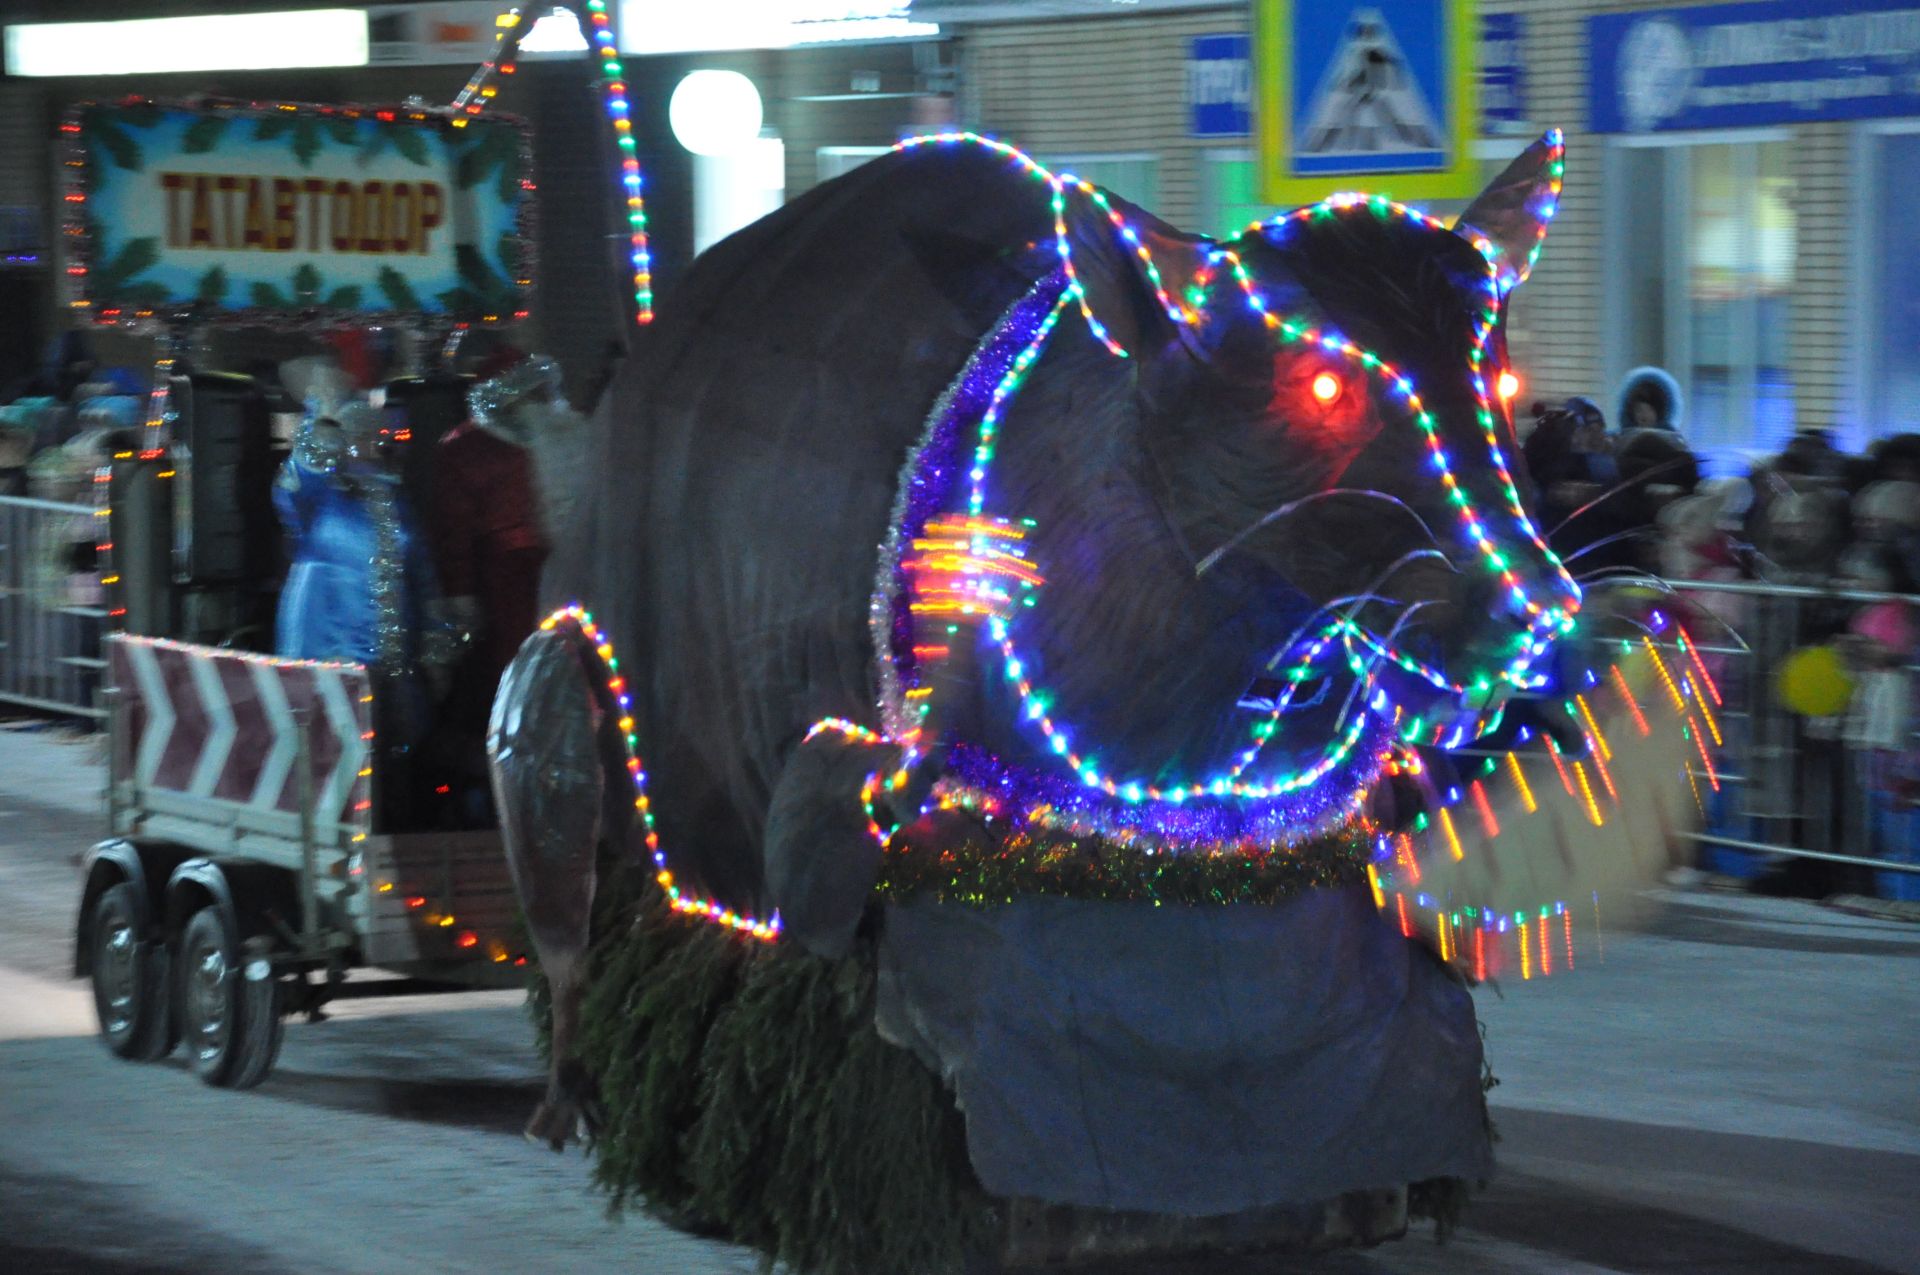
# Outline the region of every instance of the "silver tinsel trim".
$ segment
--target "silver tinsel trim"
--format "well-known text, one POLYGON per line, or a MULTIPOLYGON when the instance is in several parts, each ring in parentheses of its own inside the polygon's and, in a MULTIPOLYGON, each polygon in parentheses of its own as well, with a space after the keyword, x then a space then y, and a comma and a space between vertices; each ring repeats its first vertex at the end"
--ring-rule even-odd
POLYGON ((371 568, 375 614, 375 660, 391 672, 401 671, 408 664, 408 628, 404 611, 404 546, 397 495, 397 479, 382 474, 369 477, 361 487, 367 511, 375 532, 376 546, 371 568))
POLYGON ((1022 306, 1056 281, 1051 273, 1037 281, 1005 310, 977 343, 966 363, 949 383, 925 419, 920 436, 900 469, 886 536, 879 546, 874 591, 870 599, 868 620, 879 684, 877 706, 885 733, 899 740, 918 728, 927 708, 909 706, 901 683, 893 643, 893 612, 898 589, 897 568, 903 549, 903 531, 912 498, 912 485, 925 453, 960 392, 1022 306))
POLYGON ((482 426, 502 426, 504 416, 512 407, 541 391, 557 395, 562 384, 561 371, 556 362, 544 356, 534 355, 495 377, 472 387, 468 397, 470 414, 482 426))

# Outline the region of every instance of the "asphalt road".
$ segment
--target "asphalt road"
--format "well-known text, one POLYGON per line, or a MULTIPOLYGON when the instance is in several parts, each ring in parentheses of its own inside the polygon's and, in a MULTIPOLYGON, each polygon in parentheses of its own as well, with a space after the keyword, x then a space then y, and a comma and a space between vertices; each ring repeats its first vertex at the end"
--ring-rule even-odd
MULTIPOLYGON (((758 1267, 752 1253, 675 1232, 644 1217, 608 1220, 578 1154, 557 1158, 516 1135, 539 1089, 539 1069, 519 997, 506 993, 343 1004, 327 1023, 290 1023, 280 1065, 261 1089, 237 1094, 203 1087, 178 1059, 143 1067, 116 1061, 96 1042, 86 986, 69 977, 76 852, 98 834, 98 765, 88 744, 0 728, 0 1272, 229 1272, 634 1271, 664 1275, 744 1275, 758 1267)), ((1421 1234, 1365 1253, 1105 1266, 1106 1275, 1374 1275, 1482 1272, 1920 1272, 1920 927, 1855 918, 1803 903, 1675 892, 1664 896, 1646 933, 1608 935, 1605 963, 1479 996, 1495 1072, 1500 1171, 1446 1247, 1421 1234)))

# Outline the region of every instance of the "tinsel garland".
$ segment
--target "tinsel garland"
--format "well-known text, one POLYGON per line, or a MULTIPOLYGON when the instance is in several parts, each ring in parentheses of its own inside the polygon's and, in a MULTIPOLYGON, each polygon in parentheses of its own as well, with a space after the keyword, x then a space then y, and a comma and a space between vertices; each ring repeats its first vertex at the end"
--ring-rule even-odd
POLYGON ((993 391, 1013 361, 1052 312, 1068 282, 1058 270, 1042 278, 1014 302, 980 341, 965 367, 936 402, 903 465, 885 537, 879 548, 875 586, 869 605, 869 628, 880 685, 877 707, 887 734, 907 739, 920 725, 920 713, 908 708, 905 693, 920 684, 906 576, 901 565, 908 544, 924 530, 929 519, 947 505, 963 471, 964 427, 975 426, 990 404, 993 391))
POLYGON ((1025 825, 1002 835, 981 822, 949 812, 900 829, 884 857, 876 889, 883 898, 898 900, 919 896, 972 905, 994 905, 1036 895, 1160 905, 1273 904, 1309 889, 1365 884, 1374 841, 1368 826, 1353 820, 1313 839, 1286 846, 1229 845, 1215 852, 1154 853, 1101 838, 1025 825))

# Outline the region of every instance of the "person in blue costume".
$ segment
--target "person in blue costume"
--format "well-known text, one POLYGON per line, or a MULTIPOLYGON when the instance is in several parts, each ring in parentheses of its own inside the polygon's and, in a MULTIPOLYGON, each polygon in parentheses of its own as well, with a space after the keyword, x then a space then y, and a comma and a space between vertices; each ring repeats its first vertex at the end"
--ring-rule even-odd
POLYGON ((416 665, 420 651, 421 625, 432 590, 430 562, 392 472, 379 452, 379 420, 373 408, 356 401, 317 415, 311 406, 274 490, 274 504, 292 543, 292 563, 279 606, 275 646, 280 655, 308 659, 350 660, 391 669, 416 665))
POLYGON ((435 586, 430 557, 401 492, 399 474, 375 409, 353 398, 338 369, 324 368, 313 374, 306 392, 306 411, 273 492, 274 505, 288 536, 292 562, 276 616, 276 652, 288 658, 363 662, 372 671, 384 791, 393 799, 404 793, 413 750, 427 731, 430 702, 424 671, 445 662, 434 654, 428 623, 435 586))

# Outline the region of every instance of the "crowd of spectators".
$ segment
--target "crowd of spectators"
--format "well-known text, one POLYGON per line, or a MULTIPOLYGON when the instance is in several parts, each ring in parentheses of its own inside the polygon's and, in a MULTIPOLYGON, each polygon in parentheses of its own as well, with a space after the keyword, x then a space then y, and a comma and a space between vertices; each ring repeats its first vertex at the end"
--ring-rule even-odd
MULTIPOLYGON (((1623 382, 1612 428, 1599 404, 1584 396, 1535 407, 1521 443, 1549 542, 1582 581, 1658 579, 1669 584, 1756 584, 1774 589, 1685 592, 1676 601, 1720 647, 1759 644, 1751 658, 1772 668, 1798 650, 1824 646, 1834 652, 1851 690, 1838 713, 1797 712, 1790 724, 1798 773, 1786 776, 1795 797, 1793 838, 1852 853, 1905 858, 1919 844, 1920 754, 1914 742, 1916 684, 1911 670, 1920 657, 1920 629, 1910 603, 1888 595, 1912 595, 1920 581, 1920 433, 1883 436, 1857 454, 1837 448, 1829 431, 1802 428, 1775 454, 1754 457, 1744 474, 1710 477, 1686 440, 1683 395, 1674 379, 1659 368, 1639 368, 1623 382), (1789 588, 1818 590, 1821 596, 1788 596, 1789 588)), ((1837 883, 1864 888, 1862 875, 1803 867, 1791 875, 1825 893, 1837 883)), ((1778 685, 1756 689, 1755 711, 1789 712, 1778 685)))

